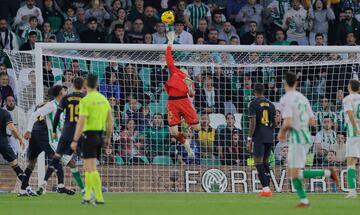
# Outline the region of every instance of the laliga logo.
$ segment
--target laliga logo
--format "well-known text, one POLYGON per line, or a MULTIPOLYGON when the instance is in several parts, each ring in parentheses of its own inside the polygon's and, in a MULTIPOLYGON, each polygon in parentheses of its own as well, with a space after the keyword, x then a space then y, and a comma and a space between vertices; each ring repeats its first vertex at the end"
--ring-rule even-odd
POLYGON ((224 172, 218 169, 209 169, 203 174, 202 179, 202 185, 203 189, 207 192, 219 192, 221 193, 225 191, 228 185, 227 178, 224 172))

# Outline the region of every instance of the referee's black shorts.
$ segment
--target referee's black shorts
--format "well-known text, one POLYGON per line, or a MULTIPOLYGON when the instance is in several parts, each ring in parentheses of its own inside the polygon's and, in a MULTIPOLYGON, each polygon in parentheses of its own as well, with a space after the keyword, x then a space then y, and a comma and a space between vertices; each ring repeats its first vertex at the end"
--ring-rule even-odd
POLYGON ((269 143, 259 142, 255 141, 253 147, 253 156, 256 157, 268 158, 269 157, 271 152, 273 149, 273 143, 269 143))
POLYGON ((95 158, 97 158, 97 155, 100 153, 102 145, 103 145, 103 131, 85 131, 82 138, 81 142, 82 156, 84 159, 95 158))

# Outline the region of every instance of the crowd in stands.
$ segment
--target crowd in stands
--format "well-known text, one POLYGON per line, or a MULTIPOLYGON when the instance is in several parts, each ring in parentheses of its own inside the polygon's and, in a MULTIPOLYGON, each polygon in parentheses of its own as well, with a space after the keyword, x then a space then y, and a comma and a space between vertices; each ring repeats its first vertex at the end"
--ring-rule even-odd
MULTIPOLYGON (((237 66, 234 58, 231 54, 215 53, 210 56, 205 53, 202 59, 211 58, 213 62, 220 62, 225 60, 235 66, 231 68, 220 67, 202 68, 199 73, 193 68, 188 68, 195 82, 196 90, 194 105, 197 110, 202 129, 198 134, 182 125, 182 130, 188 138, 192 139, 191 145, 194 151, 195 157, 188 157, 186 151, 170 135, 167 123, 166 104, 167 96, 163 89, 168 76, 167 68, 162 66, 127 64, 107 62, 102 70, 99 91, 109 99, 115 117, 113 140, 113 156, 127 163, 148 163, 158 156, 169 156, 172 162, 184 164, 201 164, 203 160, 216 160, 223 165, 248 165, 251 154, 246 148, 247 120, 247 105, 253 98, 252 85, 258 82, 264 83, 266 88, 265 96, 276 103, 284 93, 282 83, 283 74, 288 70, 295 71, 298 75, 300 83, 299 89, 311 100, 317 118, 318 126, 313 130, 314 145, 308 157, 307 165, 339 165, 344 163, 345 145, 346 140, 342 102, 348 80, 358 75, 358 64, 326 66, 275 68, 268 66, 250 68, 237 66), (225 116, 225 124, 218 126, 212 126, 213 115, 225 116), (236 113, 241 116, 236 119, 236 113)), ((319 0, 220 0, 86 0, 24 0, 3 0, 0 7, 0 48, 12 50, 33 50, 35 42, 80 43, 130 43, 163 44, 167 43, 165 26, 160 20, 161 12, 171 8, 176 14, 175 31, 175 44, 251 45, 356 45, 360 34, 360 6, 358 0, 323 1, 319 0)), ((20 88, 16 85, 9 65, 0 64, 0 106, 14 112, 13 103, 17 101, 16 110, 27 113, 33 110, 35 93, 35 71, 26 74, 29 84, 20 88)), ((73 59, 62 66, 54 65, 52 58, 45 58, 43 69, 44 88, 47 89, 60 82, 71 92, 73 79, 77 76, 85 77, 88 72, 94 72, 91 68, 91 62, 73 59)), ((272 165, 285 165, 288 148, 287 144, 275 141, 276 145, 272 158, 272 165)), ((278 110, 276 120, 276 132, 280 129, 281 117, 278 110)), ((250 53, 248 61, 256 62, 259 57, 256 53, 250 53)), ((329 55, 329 58, 335 59, 354 56, 329 55)))

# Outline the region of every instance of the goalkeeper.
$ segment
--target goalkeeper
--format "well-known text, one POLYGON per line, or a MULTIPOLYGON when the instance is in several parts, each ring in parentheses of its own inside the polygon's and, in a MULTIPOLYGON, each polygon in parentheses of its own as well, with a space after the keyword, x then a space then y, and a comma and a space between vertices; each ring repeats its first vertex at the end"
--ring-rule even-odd
POLYGON ((182 144, 184 145, 189 157, 195 156, 194 155, 190 145, 191 140, 185 138, 185 136, 180 132, 178 127, 181 122, 181 117, 185 118, 185 123, 189 125, 196 131, 200 131, 200 126, 196 112, 194 107, 191 101, 187 96, 193 97, 195 93, 194 90, 194 85, 193 81, 189 77, 187 69, 178 69, 174 64, 172 53, 172 45, 174 41, 175 35, 174 31, 167 32, 168 41, 168 45, 166 51, 166 62, 170 72, 170 77, 165 86, 166 91, 168 95, 168 121, 170 128, 171 135, 182 144))

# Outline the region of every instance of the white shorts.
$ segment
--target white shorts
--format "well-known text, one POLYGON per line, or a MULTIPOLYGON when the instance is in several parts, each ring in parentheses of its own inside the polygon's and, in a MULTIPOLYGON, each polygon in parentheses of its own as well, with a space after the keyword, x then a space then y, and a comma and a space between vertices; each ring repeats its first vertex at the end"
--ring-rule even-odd
POLYGON ((349 137, 346 143, 346 153, 345 157, 353 157, 360 158, 360 137, 349 137))
POLYGON ((288 167, 291 168, 304 168, 305 166, 307 154, 311 146, 311 144, 289 144, 288 153, 288 167))
MULTIPOLYGON (((61 160, 61 161, 63 165, 63 166, 67 166, 70 161, 72 160, 73 156, 71 155, 62 155, 61 160)), ((56 151, 58 143, 57 142, 53 142, 51 143, 50 144, 51 148, 55 151, 56 151)))

